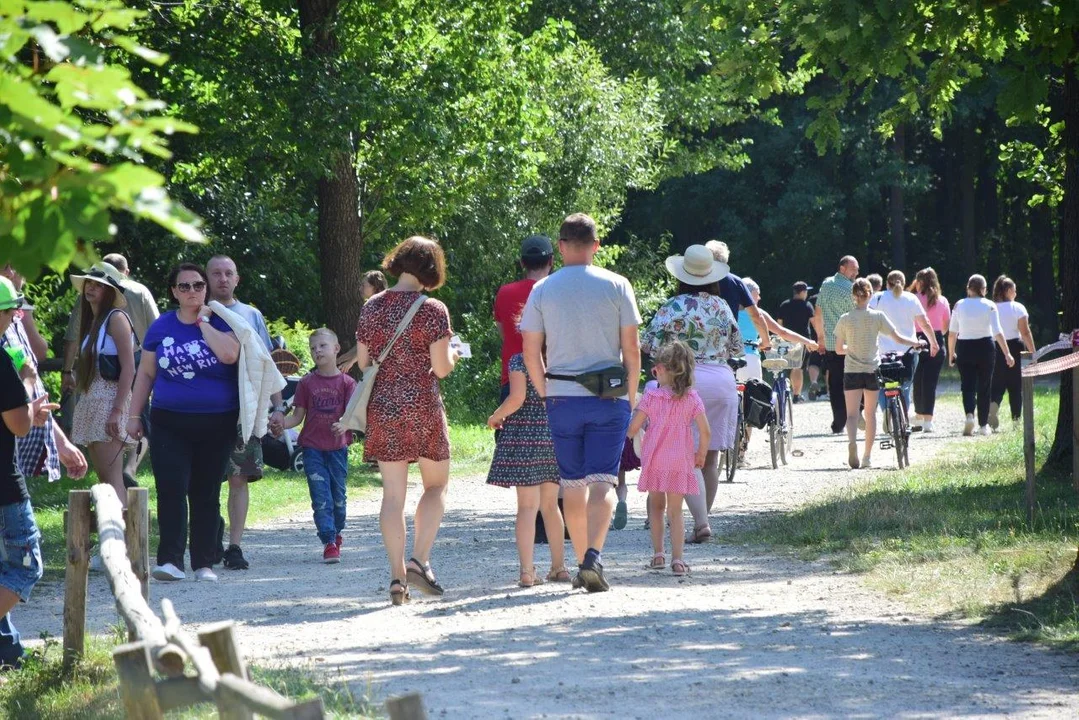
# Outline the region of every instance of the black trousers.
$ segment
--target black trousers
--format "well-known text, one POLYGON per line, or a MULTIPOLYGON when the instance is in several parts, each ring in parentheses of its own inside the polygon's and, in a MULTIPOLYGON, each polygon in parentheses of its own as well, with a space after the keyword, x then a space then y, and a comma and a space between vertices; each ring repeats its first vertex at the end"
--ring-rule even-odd
POLYGON ((991 395, 991 390, 996 354, 992 338, 977 338, 979 339, 958 340, 956 344, 956 364, 960 372, 962 396, 965 414, 977 413, 978 426, 987 425, 991 395))
POLYGON ((1007 340, 1008 348, 1015 361, 1012 367, 1007 366, 1004 356, 999 347, 995 347, 995 366, 993 376, 991 395, 991 401, 1001 405, 1006 389, 1008 394, 1012 420, 1017 420, 1021 417, 1022 405, 1022 382, 1020 357, 1025 348, 1020 339, 1007 340))
POLYGON ((833 416, 831 429, 834 434, 844 430, 847 416, 843 383, 845 357, 833 351, 828 351, 824 357, 823 370, 828 373, 828 383, 829 399, 833 416))
POLYGON ((170 563, 183 570, 190 518, 190 544, 191 566, 193 570, 212 566, 216 558, 215 540, 219 522, 220 488, 235 441, 238 411, 208 414, 181 413, 155 408, 151 413, 154 432, 151 441, 151 458, 157 494, 159 535, 157 564, 170 563))
MULTIPOLYGON (((944 334, 938 331, 935 335, 938 344, 939 350, 935 357, 931 357, 928 350, 921 352, 918 365, 913 378, 913 401, 915 414, 932 416, 934 412, 936 395, 940 374, 947 355, 947 348, 944 334)), ((925 337, 920 332, 917 337, 925 337)))

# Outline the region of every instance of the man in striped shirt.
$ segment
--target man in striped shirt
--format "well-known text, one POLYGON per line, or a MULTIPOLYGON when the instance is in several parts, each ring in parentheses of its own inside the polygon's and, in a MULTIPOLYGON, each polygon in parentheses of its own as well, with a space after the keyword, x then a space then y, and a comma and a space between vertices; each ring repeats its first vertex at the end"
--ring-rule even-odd
POLYGON ((858 277, 859 267, 857 259, 848 255, 841 258, 837 273, 821 282, 813 322, 818 338, 821 342, 819 351, 823 356, 823 368, 828 374, 829 399, 833 415, 831 427, 833 434, 843 433, 846 422, 846 412, 843 385, 844 357, 836 353, 834 330, 841 316, 855 308, 851 292, 854 279, 858 277))

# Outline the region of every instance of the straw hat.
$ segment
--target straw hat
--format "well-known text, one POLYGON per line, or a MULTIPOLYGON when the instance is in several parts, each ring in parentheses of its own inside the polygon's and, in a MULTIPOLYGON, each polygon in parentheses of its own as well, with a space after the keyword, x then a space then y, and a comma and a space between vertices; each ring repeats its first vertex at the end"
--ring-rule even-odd
POLYGON ((111 264, 104 262, 97 262, 84 275, 72 275, 70 278, 73 285, 81 294, 86 280, 90 280, 113 287, 116 291, 113 306, 117 308, 123 308, 127 305, 125 296, 126 286, 123 275, 111 264))
POLYGON ((711 251, 703 245, 692 245, 686 248, 684 255, 675 255, 667 257, 665 264, 667 271, 677 279, 687 284, 696 286, 711 284, 727 276, 730 271, 729 265, 715 260, 711 251))

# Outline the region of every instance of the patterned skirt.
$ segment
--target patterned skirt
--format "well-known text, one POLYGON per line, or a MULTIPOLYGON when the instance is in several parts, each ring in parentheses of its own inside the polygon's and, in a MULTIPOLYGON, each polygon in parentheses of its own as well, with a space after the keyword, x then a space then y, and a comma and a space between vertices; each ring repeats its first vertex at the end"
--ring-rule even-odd
POLYGON ((501 429, 487 480, 488 484, 504 487, 536 486, 546 482, 559 483, 560 476, 548 425, 545 408, 539 403, 534 408, 527 404, 508 418, 501 429))
MULTIPOLYGON (((93 443, 114 441, 106 432, 106 425, 114 403, 118 388, 118 382, 108 381, 96 375, 87 392, 79 397, 72 417, 72 443, 85 447, 93 443)), ((126 436, 126 427, 129 417, 130 393, 121 414, 120 423, 121 436, 125 438, 125 442, 131 444, 132 440, 126 436)))

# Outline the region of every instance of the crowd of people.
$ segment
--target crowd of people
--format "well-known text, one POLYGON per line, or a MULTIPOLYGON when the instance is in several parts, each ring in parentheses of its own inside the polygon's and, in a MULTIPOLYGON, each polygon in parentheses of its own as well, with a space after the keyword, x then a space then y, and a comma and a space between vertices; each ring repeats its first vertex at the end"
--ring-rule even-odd
MULTIPOLYGON (((682 546, 711 538, 708 515, 719 489, 719 455, 733 447, 741 400, 736 383, 762 378, 761 356, 776 338, 803 348, 791 372, 795 403, 826 393, 832 408, 831 431, 848 435, 850 467, 871 467, 882 353, 896 353, 909 372, 900 392, 914 415, 915 429, 932 433, 938 380, 945 360, 959 369, 967 435, 992 433, 1007 390, 1012 420, 1020 416, 1018 352, 1034 350, 1029 318, 1009 277, 998 278, 989 301, 984 277, 970 276, 966 297, 950 307, 933 268, 920 269, 909 287, 901 270, 860 279, 857 259, 846 255, 813 297, 808 283, 799 280, 774 316, 762 308, 760 285, 731 271, 731 251, 722 241, 692 246, 664 263, 678 288, 643 328, 630 280, 593 264, 600 242, 594 220, 576 213, 562 223, 556 245, 563 265, 554 273, 555 243, 543 235, 528 236, 520 248, 521 279, 499 288, 492 313, 502 339, 500 404, 489 415, 497 443, 487 482, 517 492, 516 536, 522 587, 560 581, 595 592, 609 589, 601 556, 609 530, 627 526, 627 471, 641 469, 637 490, 647 493, 652 571, 668 568, 664 531, 669 526, 672 574, 689 573, 682 546), (549 544, 551 567, 544 573, 536 568, 536 542, 549 544), (569 538, 577 572, 567 568, 564 536, 569 538), (642 358, 653 379, 641 389, 642 358), (693 526, 683 529, 683 503, 689 508, 693 526), (859 427, 865 430, 862 454, 856 444, 859 427), (745 359, 736 375, 728 360, 745 359)), ((309 337, 314 368, 300 380, 290 414, 282 401, 283 380, 271 360, 272 344, 263 314, 235 298, 241 275, 233 259, 216 255, 205 265, 180 263, 168 275, 168 294, 176 307, 161 314, 149 290, 131 278, 126 258, 113 254, 69 279, 79 295, 66 332, 62 387, 77 394, 69 437, 55 420, 37 368, 48 350, 21 290, 24 280, 8 265, 0 279, 1 356, 0 507, 5 553, 0 559, 0 665, 16 665, 23 651, 9 614, 42 574, 38 534, 24 478, 35 475, 83 477, 92 464, 99 481, 114 486, 122 503, 147 449, 151 458, 160 535, 152 576, 159 581, 183 580, 187 552, 195 580, 215 581, 214 565, 241 571, 250 567, 241 547, 252 483, 263 474, 262 439, 297 427, 323 562, 339 563, 346 520, 350 401, 363 389, 346 371, 377 366, 377 380, 365 398, 364 461, 377 465, 382 478, 381 532, 389 566, 391 603, 408 602, 412 588, 436 597, 444 592, 430 561, 445 507, 451 448, 439 381, 451 373, 460 357, 445 304, 426 295, 446 282, 446 257, 434 239, 408 237, 384 257, 383 270, 397 280, 389 288, 382 271, 366 273, 355 347, 343 353, 336 333, 319 327, 309 337), (411 463, 418 463, 423 489, 412 523, 410 554, 405 505, 411 463), (228 482, 228 541, 219 490, 228 482)))

